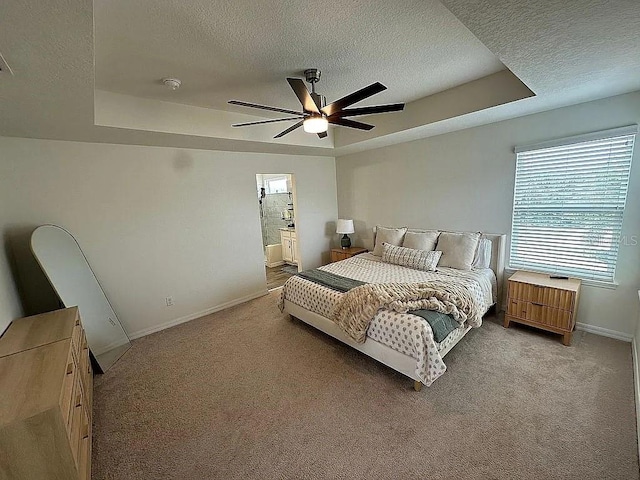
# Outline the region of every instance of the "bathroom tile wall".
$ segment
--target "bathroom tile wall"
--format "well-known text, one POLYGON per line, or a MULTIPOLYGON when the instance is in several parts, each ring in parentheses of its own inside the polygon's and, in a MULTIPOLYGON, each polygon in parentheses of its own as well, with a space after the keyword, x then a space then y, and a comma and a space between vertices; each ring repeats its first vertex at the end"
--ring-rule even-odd
POLYGON ((263 240, 265 240, 265 245, 276 244, 280 243, 280 233, 279 228, 286 227, 290 221, 288 220, 283 220, 283 213, 288 211, 288 203, 292 202, 288 193, 277 193, 275 194, 267 194, 262 200, 262 226, 263 240))

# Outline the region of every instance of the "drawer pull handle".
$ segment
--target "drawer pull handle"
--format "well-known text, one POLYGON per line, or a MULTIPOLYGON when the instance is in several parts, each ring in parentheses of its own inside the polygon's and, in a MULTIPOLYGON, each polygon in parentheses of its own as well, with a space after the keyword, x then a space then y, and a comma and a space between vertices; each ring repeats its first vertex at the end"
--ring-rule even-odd
POLYGON ((541 306, 543 306, 543 304, 535 302, 531 302, 532 305, 541 306))

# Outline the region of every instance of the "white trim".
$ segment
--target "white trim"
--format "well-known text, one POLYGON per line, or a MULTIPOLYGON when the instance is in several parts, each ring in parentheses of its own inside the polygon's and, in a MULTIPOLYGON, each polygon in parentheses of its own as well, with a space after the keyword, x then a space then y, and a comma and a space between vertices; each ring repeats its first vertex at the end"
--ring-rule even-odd
POLYGON ((520 153, 528 151, 555 147, 577 143, 585 142, 627 135, 638 134, 639 128, 637 124, 633 124, 628 126, 590 133, 557 139, 534 144, 514 147, 514 153, 520 153))
POLYGON ((109 351, 122 346, 126 344, 130 343, 130 341, 129 337, 125 334, 126 339, 120 339, 113 342, 103 347, 99 350, 94 351, 93 349, 91 350, 94 355, 96 357, 101 355, 109 351))
POLYGON ((634 383, 636 411, 636 421, 638 444, 638 452, 640 457, 640 369, 638 355, 637 338, 636 340, 635 336, 632 342, 633 360, 634 383))
POLYGON ((261 291, 212 307, 202 311, 191 314, 154 326, 129 334, 129 338, 132 340, 160 331, 201 317, 243 303, 268 294, 268 290, 261 290, 261 291))
POLYGON ((575 330, 579 330, 598 335, 628 342, 632 342, 634 339, 633 335, 628 334, 621 332, 616 331, 593 325, 583 323, 579 322, 576 322, 575 330))

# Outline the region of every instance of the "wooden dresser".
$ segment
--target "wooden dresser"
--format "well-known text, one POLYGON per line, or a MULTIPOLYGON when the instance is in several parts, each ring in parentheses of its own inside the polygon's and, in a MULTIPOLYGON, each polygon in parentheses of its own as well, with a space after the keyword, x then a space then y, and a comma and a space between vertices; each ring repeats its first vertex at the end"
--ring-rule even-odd
POLYGON ((507 310, 504 319, 504 327, 508 329, 510 322, 515 322, 525 324, 563 335, 563 345, 570 345, 572 334, 575 324, 581 284, 580 279, 553 279, 547 275, 522 271, 518 271, 508 279, 507 310))
POLYGON ((349 258, 359 254, 367 252, 367 248, 355 247, 350 247, 345 249, 339 248, 335 248, 331 249, 331 262, 335 262, 349 258))
POLYGON ((0 434, 0 480, 31 479, 45 480, 52 479, 90 479, 93 377, 88 348, 77 307, 73 307, 13 321, 0 339, 0 434))

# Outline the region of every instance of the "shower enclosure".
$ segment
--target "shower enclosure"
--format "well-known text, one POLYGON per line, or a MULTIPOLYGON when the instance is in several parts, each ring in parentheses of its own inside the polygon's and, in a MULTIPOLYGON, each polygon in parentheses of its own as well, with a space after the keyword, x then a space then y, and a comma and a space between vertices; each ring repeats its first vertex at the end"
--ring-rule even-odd
POLYGON ((283 264, 281 238, 281 229, 285 228, 295 231, 295 219, 293 201, 291 175, 287 174, 257 174, 256 178, 262 236, 266 265, 272 267, 283 264))

